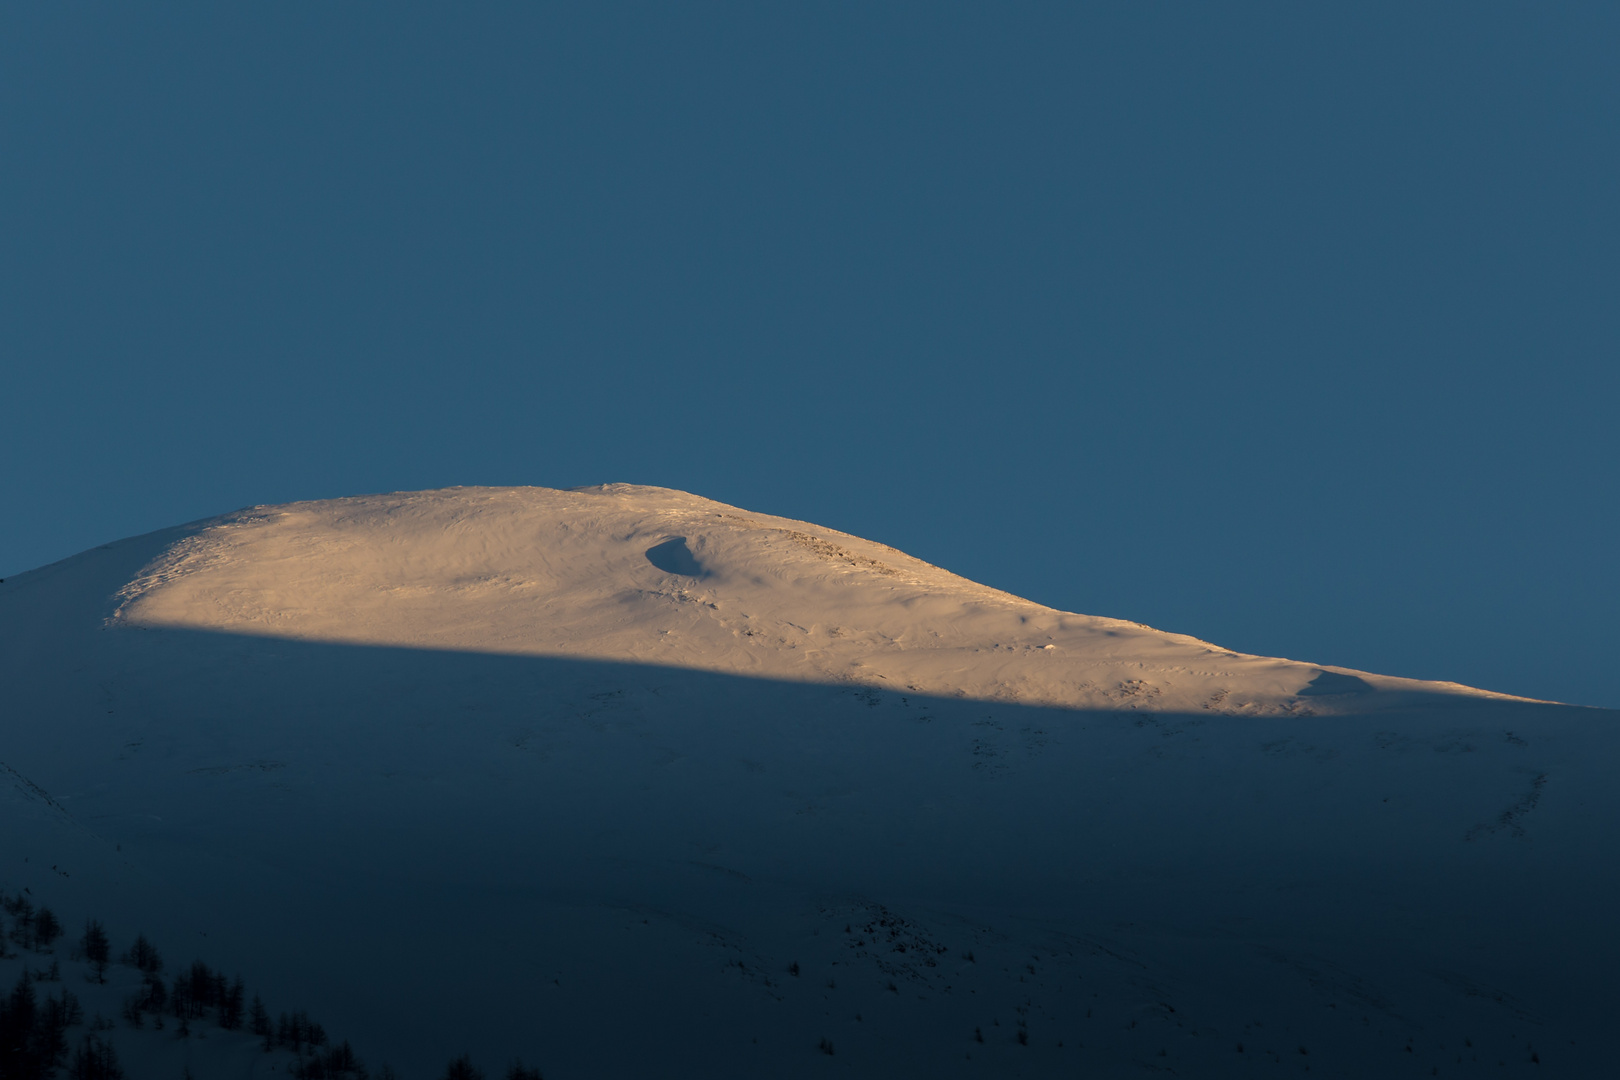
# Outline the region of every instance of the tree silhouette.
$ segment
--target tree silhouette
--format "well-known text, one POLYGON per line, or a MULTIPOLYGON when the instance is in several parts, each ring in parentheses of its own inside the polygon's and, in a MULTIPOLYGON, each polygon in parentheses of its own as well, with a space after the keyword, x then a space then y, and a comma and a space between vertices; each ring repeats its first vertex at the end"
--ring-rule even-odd
POLYGON ((322 1026, 310 1019, 306 1012, 300 1010, 292 1013, 281 1013, 277 1022, 275 1040, 277 1044, 292 1050, 301 1056, 306 1046, 312 1050, 327 1044, 327 1035, 322 1026))
POLYGON ((450 1062, 442 1080, 484 1080, 484 1073, 473 1065, 469 1055, 464 1054, 450 1062))
POLYGON ((368 1075, 368 1071, 347 1042, 342 1042, 328 1049, 323 1053, 317 1052, 294 1068, 294 1074, 302 1080, 364 1080, 368 1075))
POLYGON ((82 1009, 75 998, 64 988, 58 996, 41 1002, 37 998, 30 973, 25 969, 13 989, 0 1003, 0 1076, 9 1080, 39 1080, 53 1076, 67 1052, 66 1028, 83 1021, 82 1009))
POLYGON ((138 1029, 144 1027, 144 1014, 142 1008, 143 1001, 140 994, 127 996, 121 1007, 121 1016, 130 1026, 138 1029))
POLYGON ((255 995, 251 1006, 249 1022, 251 1031, 264 1040, 266 1051, 272 1047, 273 1031, 271 1019, 259 996, 255 995))
POLYGON ((227 991, 227 984, 223 975, 214 973, 204 962, 196 961, 184 972, 176 976, 174 984, 173 1001, 184 1003, 185 1015, 191 1018, 202 1018, 208 1009, 223 1005, 223 1000, 227 991))
POLYGON ((194 1013, 195 1006, 190 980, 182 974, 176 974, 169 995, 169 1009, 179 1024, 179 1033, 183 1036, 189 1035, 189 1021, 194 1013))
POLYGON ((167 1005, 168 995, 163 978, 154 974, 146 977, 143 984, 144 1002, 144 1007, 150 1011, 161 1012, 167 1005))
POLYGON ((84 957, 95 967, 98 983, 105 983, 105 971, 110 955, 110 945, 104 928, 99 921, 92 919, 87 921, 85 931, 80 943, 80 950, 84 957))
POLYGON ((71 1080, 124 1080, 125 1075, 119 1063, 113 1046, 92 1032, 86 1035, 75 1052, 69 1071, 71 1080))
POLYGON ((226 1030, 238 1030, 243 1026, 245 989, 242 978, 238 975, 226 990, 220 1003, 219 1025, 226 1030))
POLYGON ((139 934, 130 948, 123 956, 123 962, 135 967, 144 973, 151 974, 162 970, 163 962, 158 952, 143 934, 139 934))
POLYGON ((42 1071, 36 1055, 35 1039, 38 1005, 29 975, 25 969, 14 988, 0 1005, 0 1076, 25 1078, 40 1075, 42 1071))
POLYGON ((60 922, 48 908, 42 906, 34 916, 33 925, 34 944, 37 949, 46 950, 63 934, 63 928, 60 922))
MULTIPOLYGON (((118 960, 142 972, 142 988, 123 999, 122 1016, 132 1027, 142 1028, 149 1013, 155 1028, 163 1029, 165 1012, 176 1018, 181 1036, 189 1034, 191 1021, 205 1019, 213 1009, 220 1028, 232 1031, 248 1026, 267 1052, 280 1045, 293 1051, 298 1059, 288 1073, 298 1080, 391 1080, 396 1074, 386 1064, 371 1074, 346 1041, 330 1045, 326 1031, 303 1011, 283 1012, 276 1023, 257 994, 245 1009, 245 984, 239 975, 231 979, 199 960, 175 974, 169 986, 159 974, 164 964, 154 945, 142 933, 118 960)), ((34 987, 37 981, 60 982, 58 963, 52 963, 49 975, 25 967, 13 990, 0 997, 0 1080, 52 1080, 65 1063, 71 1080, 123 1080, 125 1075, 112 1045, 98 1033, 106 1022, 98 1018, 69 1057, 66 1031, 84 1022, 84 1011, 70 990, 62 986, 56 996, 40 998, 34 987)), ((0 905, 12 920, 10 938, 27 947, 47 950, 64 934, 60 920, 45 907, 36 908, 26 896, 0 893, 0 905)), ((102 922, 88 918, 74 954, 92 965, 96 982, 104 984, 112 947, 102 922)), ((443 1080, 485 1080, 485 1075, 465 1053, 448 1064, 443 1080)), ((505 1080, 542 1080, 540 1071, 515 1060, 504 1073, 505 1080)))
POLYGON ((34 908, 30 901, 19 895, 5 905, 15 921, 10 935, 11 940, 23 948, 33 948, 33 938, 34 908))

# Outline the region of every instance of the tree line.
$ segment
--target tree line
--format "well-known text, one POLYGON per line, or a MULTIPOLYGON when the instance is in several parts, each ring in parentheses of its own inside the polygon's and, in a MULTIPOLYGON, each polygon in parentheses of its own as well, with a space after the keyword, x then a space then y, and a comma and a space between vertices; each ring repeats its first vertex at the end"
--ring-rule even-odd
MULTIPOLYGON (((124 999, 120 1017, 131 1028, 163 1030, 172 1022, 176 1037, 189 1038, 195 1024, 210 1023, 225 1031, 249 1031, 260 1040, 262 1051, 290 1050, 296 1060, 289 1074, 296 1080, 398 1080, 389 1064, 371 1071, 346 1041, 332 1042, 323 1026, 300 1010, 272 1015, 256 993, 249 1004, 241 975, 229 977, 198 959, 166 979, 161 954, 142 933, 116 960, 140 973, 141 987, 124 999)), ((89 1026, 69 1058, 67 1030, 84 1024, 83 1008, 65 985, 55 997, 38 995, 36 983, 61 981, 57 960, 45 971, 25 967, 15 987, 0 1003, 0 1080, 52 1080, 65 1064, 71 1080, 125 1080, 114 1047, 101 1033, 114 1025, 99 1018, 89 1026)), ((25 891, 15 894, 0 893, 0 907, 10 919, 9 934, 0 920, 0 959, 9 957, 6 940, 31 953, 50 953, 65 931, 59 919, 44 905, 36 907, 25 891)), ((73 958, 85 962, 95 982, 105 984, 107 968, 114 960, 110 939, 100 921, 91 918, 74 944, 73 958)), ((446 1065, 442 1080, 487 1080, 465 1053, 446 1065)), ((543 1080, 540 1070, 514 1061, 504 1073, 505 1080, 543 1080)))

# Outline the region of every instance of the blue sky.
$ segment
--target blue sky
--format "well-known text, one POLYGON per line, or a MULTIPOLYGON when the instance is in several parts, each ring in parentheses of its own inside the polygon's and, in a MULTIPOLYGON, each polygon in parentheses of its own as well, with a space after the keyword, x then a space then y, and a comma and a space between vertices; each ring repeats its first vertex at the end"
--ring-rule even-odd
POLYGON ((1607 5, 881 5, 841 5, 35 5, 6 13, 0 40, 0 380, 6 493, 0 574, 14 573, 110 540, 256 503, 463 484, 657 483, 854 532, 1056 607, 1134 619, 1250 651, 1620 707, 1616 345, 1620 342, 1619 10, 1607 5))

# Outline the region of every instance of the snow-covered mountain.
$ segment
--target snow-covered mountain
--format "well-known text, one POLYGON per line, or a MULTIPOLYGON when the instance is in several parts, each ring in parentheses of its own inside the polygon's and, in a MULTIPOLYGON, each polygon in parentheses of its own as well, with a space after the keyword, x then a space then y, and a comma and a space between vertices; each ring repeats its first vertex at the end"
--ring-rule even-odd
POLYGON ((1137 624, 1056 611, 964 579, 885 546, 801 522, 753 514, 682 492, 618 484, 583 490, 463 489, 256 508, 191 527, 121 591, 114 624, 213 630, 325 642, 617 661, 810 682, 845 682, 922 694, 1090 709, 1119 707, 1255 714, 1343 711, 1351 699, 1373 691, 1502 697, 1464 687, 1367 675, 1242 654, 1137 624))
POLYGON ((1167 1070, 1183 1075, 1541 1075, 1613 1067, 1596 1034, 1612 1010, 1620 857, 1615 714, 1230 651, 1132 623, 1061 612, 976 584, 871 541, 662 489, 614 485, 583 490, 460 489, 261 507, 109 545, 0 583, 0 887, 30 895, 245 975, 272 1001, 312 1011, 367 1058, 426 1079, 464 1049, 494 1067, 519 1054, 551 1076, 1048 1075, 1167 1070))

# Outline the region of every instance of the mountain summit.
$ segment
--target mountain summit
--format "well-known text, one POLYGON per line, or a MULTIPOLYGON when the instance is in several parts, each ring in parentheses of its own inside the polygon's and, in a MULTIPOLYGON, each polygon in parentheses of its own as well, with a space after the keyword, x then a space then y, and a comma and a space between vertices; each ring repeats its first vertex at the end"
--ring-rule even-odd
POLYGON ((1501 696, 1452 684, 1428 683, 1242 654, 1126 621, 1060 612, 967 580, 886 546, 808 523, 761 515, 670 489, 613 484, 567 491, 539 488, 462 488, 251 508, 192 526, 122 588, 111 625, 180 628, 264 635, 311 641, 619 661, 812 682, 851 683, 923 694, 1074 708, 1306 715, 1387 706, 1397 694, 1501 696))

